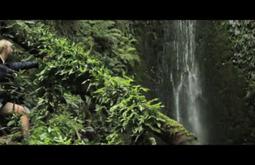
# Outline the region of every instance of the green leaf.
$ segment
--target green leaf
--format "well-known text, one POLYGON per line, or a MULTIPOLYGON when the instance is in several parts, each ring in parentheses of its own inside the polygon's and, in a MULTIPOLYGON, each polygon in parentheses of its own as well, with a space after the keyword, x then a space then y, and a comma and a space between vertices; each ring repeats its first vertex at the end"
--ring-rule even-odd
POLYGON ((7 127, 13 126, 16 122, 14 121, 16 120, 12 120, 7 123, 7 127))

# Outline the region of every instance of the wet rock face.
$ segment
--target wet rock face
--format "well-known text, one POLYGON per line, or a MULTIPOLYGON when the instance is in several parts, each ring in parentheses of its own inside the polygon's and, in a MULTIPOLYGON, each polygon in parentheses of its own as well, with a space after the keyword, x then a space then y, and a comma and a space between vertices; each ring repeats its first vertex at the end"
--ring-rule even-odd
POLYGON ((193 137, 187 136, 180 133, 177 133, 174 138, 173 141, 173 145, 183 145, 196 144, 199 142, 197 141, 198 139, 193 137))
POLYGON ((146 71, 151 77, 145 83, 148 87, 152 89, 155 96, 160 98, 163 102, 165 106, 165 113, 174 118, 181 123, 187 128, 195 133, 201 140, 204 139, 204 128, 199 128, 202 126, 201 121, 200 103, 201 99, 201 91, 199 79, 199 66, 196 55, 196 21, 190 21, 163 21, 158 24, 152 22, 149 28, 150 31, 146 34, 142 34, 142 39, 140 47, 141 54, 144 60, 146 71))
MULTIPOLYGON (((202 95, 199 95, 194 101, 199 103, 199 108, 200 122, 203 123, 203 130, 208 137, 206 143, 211 144, 223 144, 228 143, 228 139, 237 138, 238 132, 242 127, 230 129, 236 123, 241 123, 240 116, 245 116, 243 110, 245 109, 242 97, 242 91, 245 83, 229 60, 232 55, 231 48, 224 30, 220 28, 219 21, 196 21, 194 40, 195 43, 194 50, 197 66, 197 74, 199 74, 199 85, 202 91, 202 95)), ((142 81, 143 85, 151 89, 150 97, 159 97, 165 106, 164 110, 167 115, 177 119, 177 112, 176 110, 177 102, 179 102, 179 111, 183 111, 187 108, 189 97, 184 91, 187 91, 189 82, 185 84, 189 76, 188 72, 183 71, 183 81, 187 75, 187 79, 183 82, 183 86, 178 95, 178 83, 180 86, 181 73, 181 69, 185 68, 185 53, 185 42, 190 36, 188 28, 177 26, 177 21, 161 21, 148 23, 144 26, 140 26, 140 33, 137 33, 138 41, 138 49, 141 55, 143 72, 136 77, 143 77, 142 81), (184 61, 181 65, 179 61, 184 61), (177 47, 179 41, 179 50, 177 47), (179 56, 176 55, 178 50, 179 56), (177 67, 178 61, 180 66, 177 67), (177 39, 179 32, 179 40, 177 39), (187 34, 185 38, 185 32, 187 34)), ((194 122, 194 118, 189 120, 183 120, 187 128, 191 130, 190 122, 194 122)), ((187 119, 191 115, 189 110, 185 117, 185 113, 179 116, 187 119)), ((193 54, 189 52, 192 44, 186 44, 189 48, 186 54, 193 54)), ((191 65, 190 59, 187 65, 191 65)), ((138 25, 135 29, 139 29, 138 25)))

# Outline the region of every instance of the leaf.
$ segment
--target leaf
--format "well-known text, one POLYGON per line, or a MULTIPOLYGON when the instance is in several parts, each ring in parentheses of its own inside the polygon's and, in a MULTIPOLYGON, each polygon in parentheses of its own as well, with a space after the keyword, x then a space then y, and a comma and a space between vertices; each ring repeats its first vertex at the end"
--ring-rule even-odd
POLYGON ((15 124, 15 120, 12 120, 7 123, 7 127, 9 127, 15 124))

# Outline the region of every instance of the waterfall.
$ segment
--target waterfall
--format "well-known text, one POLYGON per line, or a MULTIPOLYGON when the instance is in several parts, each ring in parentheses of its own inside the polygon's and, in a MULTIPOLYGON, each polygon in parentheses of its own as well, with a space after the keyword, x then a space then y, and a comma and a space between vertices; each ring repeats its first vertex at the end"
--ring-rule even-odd
POLYGON ((205 131, 203 127, 201 118, 202 110, 200 106, 202 95, 202 91, 200 83, 199 67, 198 62, 196 58, 196 43, 195 39, 196 31, 196 21, 184 20, 174 21, 174 25, 175 29, 174 39, 172 45, 173 50, 171 56, 171 68, 169 72, 170 76, 170 82, 172 86, 172 93, 174 106, 175 116, 176 120, 183 124, 186 128, 192 132, 198 137, 198 141, 202 144, 206 143, 205 131))
POLYGON ((201 46, 196 43, 197 35, 202 33, 196 31, 198 27, 201 27, 200 22, 193 20, 175 20, 171 21, 160 21, 158 25, 155 26, 158 28, 153 28, 144 33, 143 39, 142 53, 147 62, 148 70, 153 81, 146 81, 146 85, 152 90, 154 95, 159 98, 165 105, 164 113, 173 118, 174 118, 182 124, 197 137, 200 144, 208 144, 210 140, 209 135, 211 127, 208 120, 208 113, 206 108, 208 104, 205 96, 209 95, 202 90, 206 84, 202 84, 205 78, 201 74, 205 72, 200 69, 200 64, 202 54, 204 51, 201 46))

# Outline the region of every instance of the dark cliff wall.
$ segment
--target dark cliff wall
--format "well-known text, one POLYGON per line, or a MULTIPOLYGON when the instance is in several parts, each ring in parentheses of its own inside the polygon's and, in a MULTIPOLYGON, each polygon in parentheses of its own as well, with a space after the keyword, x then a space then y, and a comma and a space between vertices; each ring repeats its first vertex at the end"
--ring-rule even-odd
MULTIPOLYGON (((244 89, 246 85, 242 76, 232 64, 230 57, 234 54, 231 50, 231 44, 227 41, 228 36, 225 30, 221 28, 220 21, 198 21, 196 31, 196 54, 200 65, 201 71, 203 95, 202 106, 207 112, 203 119, 203 123, 206 124, 210 144, 224 144, 241 143, 240 139, 244 138, 246 129, 245 121, 247 117, 243 99, 245 94, 244 89)), ((142 61, 140 67, 137 68, 137 77, 144 85, 152 90, 150 95, 159 97, 165 106, 165 113, 171 116, 173 113, 173 99, 171 86, 167 69, 171 69, 171 48, 168 47, 169 50, 164 50, 166 42, 170 43, 173 40, 174 32, 172 28, 173 21, 139 21, 133 22, 133 26, 138 42, 138 49, 140 53, 142 61), (168 55, 163 55, 168 52, 168 55)))
POLYGON ((203 76, 202 84, 205 91, 204 95, 206 100, 206 110, 208 111, 207 120, 211 135, 210 138, 211 143, 225 143, 229 144, 236 143, 241 143, 241 141, 235 140, 243 137, 242 132, 246 127, 244 122, 247 115, 245 112, 246 107, 245 107, 243 98, 245 94, 244 89, 246 85, 242 75, 233 65, 230 59, 233 54, 231 50, 232 46, 228 40, 228 36, 220 21, 200 21, 196 31, 198 31, 197 40, 198 45, 197 47, 200 51, 197 52, 200 59, 201 69, 203 76))

